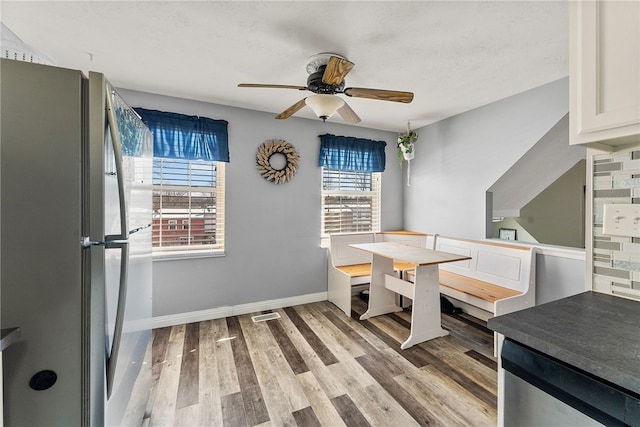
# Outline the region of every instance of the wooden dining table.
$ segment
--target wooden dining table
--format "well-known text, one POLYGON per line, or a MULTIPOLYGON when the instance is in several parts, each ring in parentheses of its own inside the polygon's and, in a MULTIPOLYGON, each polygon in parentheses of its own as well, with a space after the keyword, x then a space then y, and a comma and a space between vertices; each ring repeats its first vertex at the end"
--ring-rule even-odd
POLYGON ((413 300, 411 318, 411 328, 410 335, 406 341, 401 344, 401 349, 406 349, 416 344, 439 337, 445 336, 449 333, 441 327, 440 294, 438 264, 472 259, 466 255, 455 254, 393 242, 380 242, 376 243, 352 244, 351 247, 372 253, 372 262, 368 309, 359 319, 363 320, 372 317, 404 310, 396 304, 396 294, 400 294, 413 300), (394 273, 394 260, 411 264, 415 266, 415 278, 414 283, 398 278, 394 273))

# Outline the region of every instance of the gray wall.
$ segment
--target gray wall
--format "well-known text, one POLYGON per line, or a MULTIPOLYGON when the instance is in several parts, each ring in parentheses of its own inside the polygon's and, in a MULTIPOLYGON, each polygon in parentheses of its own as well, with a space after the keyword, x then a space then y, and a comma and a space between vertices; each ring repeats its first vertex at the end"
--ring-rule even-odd
MULTIPOLYGON (((406 229, 469 238, 484 238, 486 234, 486 191, 521 157, 567 113, 569 101, 568 77, 453 117, 419 129, 415 158, 411 163, 411 186, 404 189, 404 224, 406 229)), ((541 164, 540 173, 544 174, 544 168, 541 164)))
POLYGON ((403 229, 401 172, 395 159, 395 141, 398 134, 313 120, 294 118, 276 121, 273 114, 125 90, 119 90, 124 99, 133 106, 227 120, 229 124, 230 161, 226 169, 226 257, 154 261, 153 313, 154 317, 323 292, 327 291, 326 270, 326 250, 320 247, 321 172, 318 166, 319 134, 329 133, 387 141, 387 168, 382 177, 382 229, 403 229), (255 157, 258 146, 264 141, 273 138, 284 139, 295 147, 300 155, 299 167, 295 176, 288 183, 275 185, 262 178, 257 171, 255 157))
MULTIPOLYGON (((382 230, 405 229, 469 238, 484 238, 486 231, 485 191, 568 112, 568 77, 420 129, 415 158, 411 165, 411 187, 406 187, 404 171, 397 166, 395 143, 398 134, 316 120, 293 118, 283 121, 274 120, 273 114, 125 90, 119 91, 131 106, 225 119, 229 122, 230 161, 226 170, 226 257, 154 261, 154 317, 163 316, 311 294, 326 291, 326 250, 320 247, 320 197, 321 175, 317 163, 320 134, 329 133, 387 141, 387 167, 382 179, 382 230), (272 138, 284 139, 294 145, 301 156, 298 171, 290 182, 276 186, 260 177, 255 166, 255 152, 261 143, 272 138)), ((579 272, 585 261, 572 262, 568 270, 553 261, 545 262, 539 258, 538 274, 544 285, 539 283, 538 291, 543 293, 542 302, 579 290, 582 279, 571 271, 579 272), (572 277, 571 290, 562 288, 563 278, 572 277)))

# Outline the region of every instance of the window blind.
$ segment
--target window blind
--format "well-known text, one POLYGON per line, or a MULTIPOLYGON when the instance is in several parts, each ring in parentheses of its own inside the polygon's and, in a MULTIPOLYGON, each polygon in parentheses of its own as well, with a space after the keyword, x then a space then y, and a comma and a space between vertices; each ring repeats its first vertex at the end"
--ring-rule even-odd
POLYGON ((223 251, 224 247, 224 162, 162 158, 153 158, 153 243, 154 251, 217 250, 223 251))
POLYGON ((326 237, 332 233, 368 231, 380 231, 381 173, 343 171, 323 168, 322 207, 322 237, 326 237))

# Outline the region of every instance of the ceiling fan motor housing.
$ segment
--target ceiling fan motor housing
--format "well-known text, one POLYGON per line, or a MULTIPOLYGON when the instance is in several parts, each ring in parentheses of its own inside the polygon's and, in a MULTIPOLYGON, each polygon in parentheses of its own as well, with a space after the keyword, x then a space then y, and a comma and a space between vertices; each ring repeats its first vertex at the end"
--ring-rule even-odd
POLYGON ((337 93, 341 93, 344 88, 345 84, 344 80, 337 85, 329 85, 324 83, 322 79, 327 65, 321 65, 316 72, 310 74, 307 80, 307 88, 312 92, 318 94, 327 94, 332 95, 337 93))

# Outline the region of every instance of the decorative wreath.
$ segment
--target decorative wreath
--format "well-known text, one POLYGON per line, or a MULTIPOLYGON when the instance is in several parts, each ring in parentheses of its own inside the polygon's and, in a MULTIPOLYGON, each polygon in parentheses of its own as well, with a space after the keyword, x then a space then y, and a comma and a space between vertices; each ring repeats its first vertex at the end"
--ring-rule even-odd
POLYGON ((285 183, 290 180, 295 173, 298 166, 298 162, 299 156, 295 148, 290 144, 283 140, 270 140, 265 142, 258 148, 257 155, 257 167, 259 172, 264 178, 277 184, 285 183), (286 165, 281 169, 276 169, 271 166, 270 159, 275 154, 281 154, 285 156, 286 160, 286 165))

